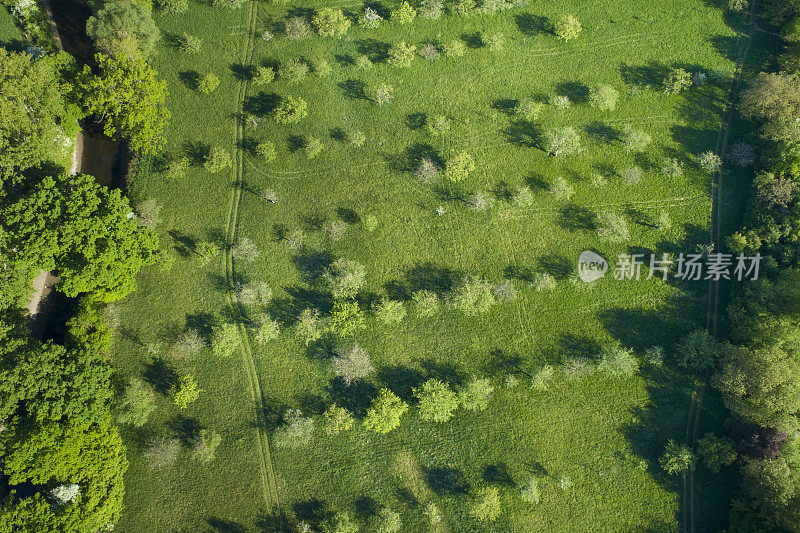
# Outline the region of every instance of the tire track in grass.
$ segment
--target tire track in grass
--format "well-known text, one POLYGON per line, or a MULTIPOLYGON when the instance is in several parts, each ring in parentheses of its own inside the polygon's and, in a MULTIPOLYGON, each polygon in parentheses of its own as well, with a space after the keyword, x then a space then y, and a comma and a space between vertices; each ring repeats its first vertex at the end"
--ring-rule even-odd
MULTIPOLYGON (((754 10, 755 0, 749 4, 748 21, 749 28, 746 34, 742 35, 737 52, 737 61, 731 86, 727 99, 715 147, 715 153, 723 160, 727 149, 734 111, 734 99, 741 86, 743 70, 747 55, 752 44, 752 38, 756 30, 754 10)), ((720 250, 722 235, 723 174, 721 169, 713 174, 710 237, 714 250, 720 250)), ((707 373, 692 391, 692 402, 689 409, 686 428, 686 445, 692 447, 696 444, 699 419, 703 397, 706 390, 708 377, 707 373)), ((694 471, 690 471, 688 475, 683 476, 683 532, 695 533, 695 480, 694 471)), ((720 280, 709 281, 707 317, 707 332, 717 340, 719 332, 720 280)))
MULTIPOLYGON (((269 438, 264 429, 259 426, 263 408, 263 398, 259 379, 247 330, 243 324, 237 321, 236 325, 240 336, 242 357, 247 377, 253 413, 256 420, 255 433, 258 444, 259 467, 262 493, 268 511, 278 504, 277 486, 269 443, 269 438)), ((234 280, 234 270, 233 257, 230 246, 236 241, 240 206, 243 189, 243 161, 244 157, 242 145, 244 125, 241 118, 248 85, 248 80, 244 79, 239 82, 236 104, 236 115, 234 128, 236 147, 234 151, 233 185, 230 200, 226 228, 226 241, 228 245, 223 256, 223 268, 228 285, 231 286, 234 280)), ((250 0, 247 25, 248 33, 244 43, 241 59, 243 65, 249 65, 252 61, 258 6, 257 0, 250 0)), ((230 290, 227 295, 228 304, 233 307, 237 302, 230 290)))

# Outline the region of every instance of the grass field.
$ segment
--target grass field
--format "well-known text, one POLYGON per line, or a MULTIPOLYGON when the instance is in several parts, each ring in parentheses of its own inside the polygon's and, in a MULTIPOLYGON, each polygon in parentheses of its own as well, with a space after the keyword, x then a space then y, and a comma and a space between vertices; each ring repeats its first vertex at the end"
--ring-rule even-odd
MULTIPOLYGON (((595 375, 574 382, 559 378, 548 392, 533 392, 527 374, 575 355, 594 356, 603 344, 617 340, 641 354, 654 344, 671 349, 679 338, 705 323, 704 288, 653 281, 600 281, 587 288, 571 283, 579 252, 591 248, 610 259, 623 252, 690 251, 709 240, 710 180, 691 157, 714 147, 734 68, 739 22, 701 0, 681 0, 667 4, 626 1, 536 3, 494 15, 448 16, 401 26, 387 22, 375 31, 353 26, 345 38, 261 39, 261 32, 287 16, 316 6, 302 2, 285 6, 257 3, 232 12, 193 2, 189 14, 157 17, 164 36, 154 63, 170 89, 171 124, 167 140, 172 155, 196 157, 214 143, 234 153, 234 168, 213 176, 195 164, 181 182, 168 182, 155 166, 142 165, 128 183, 134 202, 155 199, 162 207, 160 229, 179 255, 173 270, 143 273, 138 291, 121 306, 117 365, 121 376, 141 375, 165 392, 178 374, 194 373, 205 392, 182 414, 165 394, 156 415, 143 431, 127 431, 131 462, 121 531, 275 531, 266 501, 311 522, 328 511, 348 509, 365 522, 384 505, 402 512, 406 531, 426 531, 422 507, 434 501, 444 512, 442 531, 578 531, 666 531, 678 528, 681 485, 661 473, 656 460, 668 438, 683 439, 694 380, 666 367, 646 365, 637 377, 615 380, 595 375), (371 317, 356 338, 372 357, 376 372, 364 385, 345 391, 332 379, 330 342, 307 347, 293 335, 292 322, 303 307, 331 308, 332 300, 317 288, 314 271, 336 256, 357 260, 368 270, 364 304, 386 295, 404 300, 421 287, 444 293, 465 274, 481 275, 496 283, 510 277, 520 296, 475 318, 447 310, 427 320, 410 315, 400 326, 388 326, 371 317), (485 413, 459 412, 451 422, 439 425, 419 420, 412 408, 399 430, 382 437, 361 428, 333 437, 319 432, 306 448, 290 449, 263 445, 283 411, 291 406, 317 416, 333 399, 361 413, 377 387, 387 386, 409 400, 410 388, 435 375, 457 384, 472 375, 491 375, 499 389, 485 413), (225 289, 233 278, 269 283, 275 296, 265 310, 285 326, 279 339, 261 347, 251 337, 243 353, 221 361, 207 349, 195 358, 177 358, 170 346, 183 328, 251 318, 232 307, 225 289), (214 428, 225 439, 211 466, 181 458, 171 469, 151 471, 139 453, 150 435, 173 432, 188 440, 198 427, 214 428), (421 153, 445 161, 461 149, 474 155, 477 169, 459 185, 421 184, 410 171, 421 153), (383 59, 388 44, 463 40, 469 45, 464 57, 417 58, 409 69, 394 68, 383 59), (203 267, 191 251, 193 242, 235 235, 255 241, 261 257, 251 262, 225 260, 203 267), (326 77, 313 72, 296 85, 280 78, 264 89, 246 81, 252 66, 279 64, 295 57, 333 67, 326 77), (494 525, 476 529, 468 512, 475 488, 489 484, 501 488, 504 513, 494 525), (586 149, 579 155, 549 156, 540 148, 542 130, 563 125, 578 127, 586 149), (624 212, 631 229, 630 241, 616 245, 600 242, 593 225, 597 212, 624 212), (278 96, 302 96, 309 104, 309 115, 297 126, 279 126, 266 116, 278 96), (706 72, 709 83, 667 96, 660 84, 671 66, 706 72), (547 104, 532 124, 511 113, 515 101, 568 95, 574 104, 564 111, 547 104), (585 102, 589 86, 612 84, 622 93, 615 111, 602 112, 585 102), (585 28, 578 39, 564 43, 545 28, 568 11, 576 14, 585 28), (647 131, 654 140, 643 155, 628 154, 619 139, 626 124, 647 131), (519 500, 515 486, 531 475, 541 476, 542 501, 534 507, 519 500), (185 55, 169 43, 185 31, 203 38, 201 54, 185 55), (279 148, 276 162, 261 163, 247 147, 269 138, 279 148), (210 71, 223 80, 213 96, 195 92, 191 80, 210 71), (527 280, 531 272, 549 272, 559 280, 554 292, 536 292, 527 280), (464 200, 481 189, 498 198, 486 213, 468 210, 464 200), (548 190, 557 175, 566 178, 576 191, 569 203, 558 202, 548 190), (536 193, 530 208, 513 207, 507 196, 526 184, 536 193), (394 100, 381 107, 367 97, 384 81, 394 87, 394 100), (668 179, 660 170, 665 156, 685 161, 683 176, 668 179), (450 118, 450 133, 433 137, 424 125, 438 114, 450 118), (335 219, 349 223, 344 237, 333 242, 320 228, 335 219), (618 174, 634 164, 645 170, 640 184, 627 185, 618 174), (341 138, 350 127, 364 131, 367 141, 359 149, 341 138), (301 147, 313 136, 322 140, 325 149, 312 160, 301 147), (675 222, 668 233, 651 227, 662 210, 675 222), (300 229, 306 238, 302 251, 280 237, 300 229), (502 51, 491 51, 485 42, 499 32, 507 39, 502 51), (269 188, 278 194, 280 202, 269 205, 253 192, 269 188), (354 65, 359 53, 375 60, 368 70, 354 65), (239 119, 243 113, 266 117, 255 127, 239 119), (594 173, 604 174, 608 184, 597 188, 588 179, 594 173), (371 214, 379 223, 370 233, 362 222, 371 214), (573 485, 564 491, 556 482, 566 475, 573 485), (515 387, 504 386, 508 374, 520 379, 515 387)), ((698 471, 697 526, 702 532, 723 527, 729 491, 723 479, 698 471)), ((700 433, 721 426, 716 400, 705 399, 700 433)))

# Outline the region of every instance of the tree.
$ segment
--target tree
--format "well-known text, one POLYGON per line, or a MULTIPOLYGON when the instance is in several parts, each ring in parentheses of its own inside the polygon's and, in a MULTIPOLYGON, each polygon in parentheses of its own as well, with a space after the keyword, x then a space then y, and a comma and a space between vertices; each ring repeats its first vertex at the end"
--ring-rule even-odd
POLYGON ((789 178, 779 175, 762 171, 757 174, 752 184, 754 195, 753 201, 766 209, 776 209, 785 210, 793 200, 797 197, 797 193, 800 188, 796 182, 789 178))
POLYGON ((591 89, 589 96, 589 101, 592 106, 604 111, 610 111, 614 110, 619 98, 619 92, 613 87, 609 85, 599 85, 591 89))
POLYGON ((181 409, 185 409, 191 403, 197 400, 201 391, 194 377, 190 375, 181 376, 178 387, 174 395, 174 403, 181 409))
POLYGON ((686 89, 692 85, 692 78, 690 73, 681 68, 673 68, 664 81, 665 92, 669 94, 677 94, 686 89))
POLYGON ((162 435, 153 437, 148 441, 146 450, 143 455, 147 460, 151 469, 160 469, 167 468, 173 465, 181 451, 181 441, 177 438, 162 435))
POLYGON ((430 183, 436 179, 440 172, 440 170, 434 161, 428 157, 423 157, 419 162, 417 169, 414 173, 417 178, 423 183, 430 183))
POLYGON ((388 52, 389 59, 388 60, 389 64, 397 67, 406 68, 410 66, 416 56, 417 47, 414 45, 407 45, 402 41, 393 45, 388 52))
POLYGON ((762 72, 750 81, 745 90, 741 93, 739 105, 743 115, 753 120, 762 121, 765 135, 771 139, 789 142, 797 142, 800 129, 794 118, 800 114, 800 76, 784 72, 770 73, 762 72))
POLYGON ((321 140, 317 137, 311 137, 307 138, 306 144, 304 148, 306 155, 307 159, 315 159, 324 148, 324 145, 321 140))
POLYGON ((467 51, 467 47, 463 40, 456 39, 449 42, 444 45, 444 52, 446 56, 451 57, 461 57, 465 55, 467 51))
POLYGON ((634 185, 638 184, 641 180, 643 173, 642 169, 639 166, 635 165, 625 169, 621 174, 623 181, 628 185, 634 185))
POLYGON ((575 128, 571 126, 557 128, 548 130, 545 134, 545 146, 548 153, 557 156, 564 154, 575 154, 581 152, 583 149, 581 142, 580 136, 575 128))
POLYGON ((500 516, 502 510, 499 492, 496 487, 485 487, 479 491, 471 508, 470 513, 476 519, 481 522, 493 522, 500 516))
POLYGON ((708 469, 715 473, 719 472, 720 468, 725 466, 729 466, 735 461, 737 454, 733 446, 733 441, 726 437, 718 437, 712 433, 706 433, 702 438, 698 440, 698 454, 708 469))
POLYGON ((458 398, 460 405, 466 409, 474 411, 482 411, 487 408, 490 397, 494 391, 494 387, 489 379, 485 378, 473 378, 467 384, 459 393, 458 398))
POLYGON ((304 417, 302 411, 298 409, 288 409, 284 415, 284 425, 279 428, 275 433, 275 441, 278 446, 285 447, 297 447, 307 445, 310 441, 313 435, 314 427, 314 420, 310 417, 304 417))
POLYGON ((255 85, 260 86, 264 86, 269 84, 273 82, 275 78, 275 71, 273 68, 264 66, 258 66, 256 69, 256 73, 252 80, 255 85))
POLYGON ((104 0, 99 3, 94 15, 89 18, 86 23, 86 34, 94 40, 97 47, 108 54, 119 59, 139 61, 147 57, 153 50, 156 42, 161 35, 152 17, 150 8, 142 3, 134 0, 104 0))
POLYGON ((264 141, 257 144, 254 149, 255 154, 262 160, 267 163, 275 160, 277 156, 275 146, 273 142, 269 141, 264 141))
POLYGON ((582 28, 581 24, 575 16, 571 14, 566 14, 561 17, 555 25, 555 34, 560 38, 566 41, 577 38, 582 28))
POLYGON ((550 364, 546 364, 532 377, 532 387, 538 391, 544 391, 548 389, 554 373, 554 368, 550 364))
POLYGON ((703 370, 714 365, 716 356, 716 343, 713 337, 704 330, 696 330, 685 337, 678 347, 677 352, 677 363, 682 367, 694 370, 703 370))
POLYGON ((736 165, 742 167, 746 167, 752 165, 755 160, 755 154, 753 148, 747 142, 739 141, 730 148, 727 153, 727 158, 736 165))
POLYGON ((269 342, 278 338, 280 331, 280 326, 277 321, 265 317, 260 322, 256 330, 255 338, 258 343, 262 345, 269 343, 269 342))
POLYGON ((624 216, 620 214, 611 212, 598 213, 597 234, 603 240, 614 243, 620 243, 628 241, 630 237, 628 226, 624 216))
POLYGON ((371 29, 375 29, 379 27, 383 19, 378 12, 369 6, 365 6, 363 14, 359 21, 363 26, 371 29))
POLYGON ((385 434, 391 431, 399 426, 401 418, 408 409, 408 405, 388 389, 382 388, 379 392, 378 396, 368 410, 364 420, 364 427, 372 431, 385 434))
POLYGON ((434 316, 440 310, 440 304, 439 297, 433 292, 426 290, 421 290, 413 292, 412 299, 414 303, 414 308, 417 316, 421 318, 426 318, 434 316))
POLYGON ((575 190, 573 186, 569 184, 563 176, 557 176, 551 185, 551 192, 556 200, 563 202, 569 201, 574 194, 575 190))
POLYGON ((345 16, 340 8, 326 7, 317 11, 314 16, 312 21, 317 30, 318 34, 322 36, 340 36, 345 35, 351 24, 351 20, 345 16))
POLYGON ((180 14, 185 12, 188 8, 188 0, 159 0, 158 4, 161 10, 171 14, 180 14))
POLYGON ((208 153, 205 158, 203 165, 204 169, 211 173, 217 174, 223 170, 232 166, 232 160, 229 152, 221 146, 215 145, 210 148, 208 153))
POLYGON ((414 395, 419 401, 419 406, 420 418, 437 422, 445 422, 449 420, 459 405, 458 395, 445 383, 437 379, 429 379, 420 387, 414 388, 414 395))
POLYGON ((235 323, 226 323, 219 326, 215 327, 213 331, 213 351, 215 355, 225 357, 229 356, 241 348, 241 340, 238 327, 235 323))
POLYGON ((444 6, 442 0, 421 0, 418 9, 418 15, 424 18, 432 20, 440 18, 444 10, 444 6))
POLYGON ((399 513, 389 508, 384 507, 381 511, 377 520, 377 533, 395 533, 399 532, 402 526, 402 521, 399 513))
POLYGON ((185 32, 180 36, 179 49, 183 52, 193 54, 197 53, 201 50, 202 44, 202 40, 198 37, 194 35, 185 32))
POLYGON ((122 398, 118 407, 117 421, 121 424, 129 424, 135 427, 140 427, 144 425, 155 408, 156 397, 152 389, 139 379, 133 378, 129 383, 125 390, 122 398))
POLYGON ((325 331, 326 327, 325 321, 320 316, 319 310, 315 309, 304 309, 298 317, 297 326, 298 335, 305 341, 306 346, 320 339, 325 331))
POLYGON ((674 179, 680 177, 683 173, 683 166, 681 162, 676 158, 667 157, 664 161, 662 168, 662 172, 668 177, 674 179))
POLYGON ((299 123, 302 119, 306 117, 308 113, 306 100, 289 96, 282 99, 276 108, 273 115, 276 121, 281 124, 292 124, 299 123))
POLYGON ((327 409, 323 415, 325 421, 324 426, 326 433, 331 434, 336 434, 342 431, 346 431, 352 428, 355 420, 352 414, 346 409, 335 404, 333 404, 327 409))
POLYGON ((68 66, 67 55, 48 56, 33 61, 30 55, 22 53, 10 53, 0 48, 0 85, 4 88, 0 93, 0 176, 0 184, 18 170, 24 170, 48 160, 62 161, 68 159, 71 146, 65 147, 65 141, 79 130, 77 106, 67 103, 68 87, 59 72, 59 68, 68 66))
POLYGON ((198 434, 192 448, 192 458, 207 463, 208 463, 214 460, 216 450, 221 443, 222 439, 221 435, 213 431, 206 429, 202 429, 198 434))
POLYGON ((230 247, 230 252, 233 258, 249 261, 254 261, 261 255, 255 243, 249 237, 243 237, 235 241, 237 242, 230 247))
POLYGON ((356 261, 343 258, 338 258, 323 274, 323 278, 335 298, 353 298, 364 285, 366 273, 364 265, 356 261))
POLYGON ((540 501, 540 496, 538 479, 535 477, 530 477, 527 482, 519 486, 520 494, 520 498, 527 503, 538 504, 540 501))
POLYGON ((157 80, 155 70, 143 61, 118 60, 103 54, 97 54, 98 74, 93 74, 92 69, 87 65, 80 76, 77 89, 78 97, 86 112, 102 118, 104 122, 104 133, 110 137, 121 136, 128 139, 132 150, 146 154, 153 154, 164 146, 163 132, 170 116, 165 106, 167 93, 165 84, 157 80))
POLYGON ((348 350, 341 352, 332 359, 332 366, 335 374, 343 379, 346 385, 351 385, 354 381, 365 378, 374 370, 371 364, 369 356, 363 348, 358 343, 354 343, 348 350))
POLYGON ((278 69, 278 76, 282 79, 286 80, 290 83, 298 83, 303 81, 306 77, 310 69, 307 63, 300 59, 293 58, 285 62, 281 63, 278 69))
POLYGON ((639 363, 632 349, 625 348, 617 344, 607 346, 603 347, 600 363, 598 365, 598 370, 614 377, 624 377, 633 375, 638 371, 639 363))
POLYGON ((721 168, 722 162, 721 158, 715 153, 712 151, 708 151, 703 153, 698 156, 698 163, 701 168, 705 171, 711 173, 718 171, 721 168))
POLYGON ((402 24, 407 24, 413 21, 417 14, 416 10, 410 5, 408 1, 403 0, 395 9, 391 11, 390 20, 402 24))
POLYGON ((358 525, 348 512, 343 511, 341 512, 337 512, 329 521, 325 529, 326 533, 358 533, 359 529, 358 525))
POLYGON ((696 459, 693 453, 687 446, 676 444, 673 440, 669 440, 666 446, 665 451, 659 460, 661 466, 669 475, 684 474, 695 469, 696 459))
POLYGON ((468 316, 475 316, 488 311, 490 307, 496 303, 492 287, 485 279, 475 276, 465 276, 460 284, 455 290, 452 296, 452 303, 453 307, 462 311, 468 316))
POLYGON ((453 156, 447 163, 445 176, 450 180, 454 182, 460 182, 466 179, 471 172, 475 170, 475 162, 473 156, 465 151, 460 151, 453 156))
POLYGON ((380 107, 392 101, 394 94, 394 89, 392 85, 386 83, 382 83, 375 91, 375 95, 374 100, 380 107))
POLYGON ((400 324, 406 316, 407 312, 403 303, 404 302, 383 298, 376 307, 375 312, 378 319, 387 324, 393 325, 400 324))
POLYGON ((212 71, 203 75, 199 80, 197 84, 197 90, 204 94, 210 94, 215 91, 218 87, 220 83, 219 79, 212 71))
POLYGON ((357 302, 353 301, 337 301, 334 305, 331 314, 326 323, 326 330, 341 337, 351 337, 355 332, 364 327, 364 315, 357 302))
POLYGON ((643 152, 652 140, 651 136, 643 130, 630 128, 630 126, 626 126, 623 135, 625 146, 625 150, 631 152, 643 152))
POLYGON ((291 40, 298 40, 309 37, 312 33, 311 29, 306 19, 300 16, 292 16, 287 19, 284 24, 284 33, 287 38, 291 40))
POLYGON ((492 193, 484 190, 480 190, 468 198, 467 201, 468 208, 474 211, 479 212, 486 211, 494 206, 496 199, 492 193))

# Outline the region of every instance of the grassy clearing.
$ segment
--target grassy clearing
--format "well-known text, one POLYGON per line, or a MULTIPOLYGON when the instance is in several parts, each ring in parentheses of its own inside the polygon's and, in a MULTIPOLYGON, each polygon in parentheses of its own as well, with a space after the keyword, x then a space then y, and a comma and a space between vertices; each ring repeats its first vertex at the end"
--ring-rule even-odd
MULTIPOLYGON (((243 110, 265 116, 279 96, 302 96, 309 104, 309 115, 297 126, 278 126, 269 117, 244 131, 244 190, 239 207, 238 235, 253 239, 262 254, 257 261, 234 263, 237 277, 270 284, 275 297, 265 310, 288 328, 302 307, 331 308, 330 298, 316 289, 312 270, 330 260, 307 252, 321 250, 365 264, 367 272, 366 304, 384 295, 403 300, 420 287, 444 293, 464 274, 479 274, 495 282, 512 277, 520 298, 474 318, 447 310, 428 320, 410 316, 397 327, 371 319, 356 339, 372 356, 377 373, 357 391, 342 391, 332 381, 327 344, 306 347, 287 330, 267 346, 252 345, 267 409, 263 421, 268 430, 288 406, 317 415, 333 398, 361 412, 377 386, 388 386, 404 396, 427 376, 443 376, 455 383, 473 374, 491 375, 499 386, 511 372, 522 380, 517 388, 500 390, 484 414, 460 413, 446 426, 423 422, 410 413, 400 430, 382 438, 359 429, 336 437, 318 435, 306 449, 272 449, 281 505, 298 516, 315 515, 315 507, 356 510, 364 519, 385 504, 402 512, 409 531, 423 530, 421 503, 437 502, 452 531, 469 529, 470 489, 488 483, 501 487, 505 511, 495 528, 509 531, 574 530, 589 522, 610 531, 676 527, 679 485, 661 476, 655 460, 667 439, 683 437, 691 380, 650 366, 640 376, 617 382, 593 376, 577 383, 560 381, 546 394, 531 391, 524 373, 575 355, 594 356, 601 344, 616 340, 639 351, 656 344, 668 347, 703 319, 703 291, 655 281, 625 282, 606 279, 583 291, 569 282, 579 252, 591 248, 610 258, 624 252, 689 251, 708 240, 709 180, 691 161, 691 156, 713 148, 733 67, 736 35, 719 9, 694 0, 669 5, 616 2, 537 4, 499 14, 420 20, 406 27, 387 23, 375 31, 353 27, 345 38, 261 41, 259 32, 285 16, 287 7, 260 4, 253 65, 274 65, 301 58, 317 66, 322 59, 333 67, 329 77, 311 73, 299 84, 279 79, 264 88, 250 84, 243 110), (421 184, 411 173, 421 153, 443 162, 462 149, 474 155, 477 169, 459 185, 421 184), (408 70, 386 65, 383 55, 388 44, 448 43, 465 37, 468 47, 465 57, 416 58, 408 70), (578 128, 585 152, 553 158, 540 149, 542 131, 566 124, 578 128), (599 242, 593 223, 603 210, 626 214, 631 241, 616 245, 599 242), (709 82, 672 97, 659 84, 673 65, 707 73, 709 82), (511 113, 515 100, 554 97, 568 95, 574 104, 564 111, 547 104, 533 124, 511 113), (564 44, 542 28, 565 12, 575 12, 585 27, 579 39, 564 44), (622 94, 615 111, 601 112, 586 103, 587 89, 601 83, 615 86, 622 94), (626 153, 619 139, 626 124, 646 131, 654 139, 643 156, 626 153), (533 508, 518 499, 513 484, 541 475, 542 502, 533 508), (274 141, 278 155, 274 163, 261 163, 247 148, 262 139, 274 141), (468 210, 464 200, 483 189, 497 199, 487 213, 468 210), (526 278, 545 270, 559 281, 553 292, 535 292, 526 278), (570 203, 558 202, 548 189, 560 175, 576 190, 570 203), (513 207, 507 196, 526 184, 535 194, 529 208, 513 207), (660 170, 665 156, 685 160, 683 176, 668 179, 660 170), (425 126, 439 114, 449 117, 450 134, 433 137, 425 126), (334 220, 349 222, 344 237, 334 242, 319 228, 334 220), (369 99, 383 82, 393 85, 395 99, 382 107, 369 99), (292 249, 281 236, 300 230, 305 234, 305 253, 292 249), (644 170, 640 183, 627 186, 619 175, 634 164, 644 170), (351 127, 363 131, 367 141, 359 149, 341 138, 351 127), (303 147, 313 136, 325 144, 322 153, 309 160, 303 147), (503 50, 495 52, 480 44, 499 32, 507 39, 503 50), (674 226, 666 233, 651 227, 663 209, 674 226), (267 204, 254 191, 274 189, 279 203, 267 204), (372 69, 352 65, 362 53, 374 59, 372 69), (596 189, 589 181, 592 174, 603 173, 608 184, 596 189), (379 222, 372 233, 364 227, 369 214, 379 222), (567 491, 556 486, 563 475, 573 484, 567 491)), ((162 230, 173 238, 179 257, 172 271, 143 274, 139 291, 122 306, 118 364, 122 376, 147 372, 152 382, 169 384, 170 371, 195 373, 206 393, 180 417, 167 397, 157 419, 144 432, 129 435, 132 453, 123 531, 154 531, 237 525, 255 529, 263 509, 252 411, 244 368, 238 355, 219 362, 207 349, 195 358, 175 359, 169 346, 181 330, 229 319, 223 269, 217 261, 204 268, 186 245, 224 235, 232 172, 211 175, 195 164, 210 144, 234 151, 237 77, 249 70, 240 60, 248 13, 192 4, 190 14, 158 18, 165 35, 155 61, 169 87, 173 117, 168 139, 173 156, 187 154, 196 161, 182 181, 166 182, 155 166, 141 169, 129 186, 134 200, 156 199, 162 206, 162 230), (191 432, 193 423, 221 432, 225 440, 211 467, 182 460, 171 470, 152 472, 137 453, 148 434, 166 431, 191 432), (169 44, 184 31, 203 38, 202 53, 188 56, 169 44), (192 90, 193 78, 213 71, 223 82, 211 96, 192 90), (146 347, 160 341, 164 365, 155 364, 146 347)), ((702 530, 722 524, 726 490, 705 482, 700 472, 702 530)), ((718 426, 712 399, 701 423, 718 426)))

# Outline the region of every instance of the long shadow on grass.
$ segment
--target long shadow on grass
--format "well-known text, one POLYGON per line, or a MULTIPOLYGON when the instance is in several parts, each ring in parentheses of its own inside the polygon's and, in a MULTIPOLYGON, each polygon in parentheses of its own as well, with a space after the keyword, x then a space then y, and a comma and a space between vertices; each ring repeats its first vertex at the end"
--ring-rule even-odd
POLYGON ((508 142, 514 145, 522 147, 538 148, 543 150, 542 135, 542 131, 541 126, 533 122, 523 119, 515 120, 502 131, 508 142))
POLYGON ((155 391, 166 396, 170 389, 177 385, 178 381, 178 374, 173 366, 162 358, 155 358, 146 364, 143 372, 143 376, 144 381, 151 385, 155 391))
POLYGON ((247 528, 243 525, 235 521, 216 517, 210 517, 206 519, 207 524, 216 532, 223 533, 247 533, 247 528))
POLYGON ((281 97, 278 94, 261 92, 259 94, 247 98, 244 103, 243 110, 247 113, 258 116, 266 116, 272 113, 281 101, 281 97))
POLYGON ((527 36, 534 36, 540 34, 553 34, 553 26, 547 17, 536 15, 530 13, 516 14, 514 18, 516 24, 521 33, 527 36))

